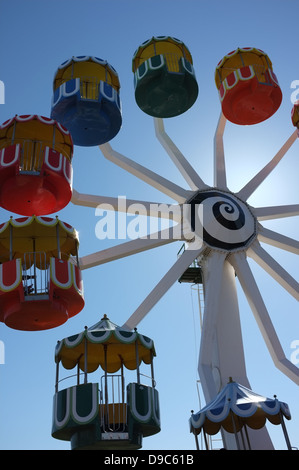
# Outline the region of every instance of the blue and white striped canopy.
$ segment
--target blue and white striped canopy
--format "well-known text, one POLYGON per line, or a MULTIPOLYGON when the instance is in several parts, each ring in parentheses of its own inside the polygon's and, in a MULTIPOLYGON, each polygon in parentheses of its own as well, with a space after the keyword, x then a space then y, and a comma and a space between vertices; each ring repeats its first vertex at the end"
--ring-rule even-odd
POLYGON ((202 428, 208 435, 214 435, 222 428, 229 432, 239 431, 244 424, 254 429, 259 429, 264 426, 267 418, 273 424, 280 424, 283 416, 288 419, 292 418, 287 404, 279 401, 275 398, 271 399, 257 394, 244 386, 235 382, 230 381, 221 391, 212 402, 207 405, 200 411, 192 415, 189 421, 190 427, 190 432, 196 435, 200 433, 202 428))

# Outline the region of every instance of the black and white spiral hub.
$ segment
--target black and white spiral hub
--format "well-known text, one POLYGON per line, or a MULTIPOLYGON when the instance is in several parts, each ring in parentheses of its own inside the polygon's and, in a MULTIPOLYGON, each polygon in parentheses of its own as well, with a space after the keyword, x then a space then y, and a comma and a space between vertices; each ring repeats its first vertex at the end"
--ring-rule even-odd
POLYGON ((198 237, 202 237, 204 242, 211 247, 227 251, 232 251, 246 247, 255 239, 256 233, 256 221, 248 206, 234 195, 230 193, 216 190, 198 192, 189 203, 191 207, 191 229, 198 237))

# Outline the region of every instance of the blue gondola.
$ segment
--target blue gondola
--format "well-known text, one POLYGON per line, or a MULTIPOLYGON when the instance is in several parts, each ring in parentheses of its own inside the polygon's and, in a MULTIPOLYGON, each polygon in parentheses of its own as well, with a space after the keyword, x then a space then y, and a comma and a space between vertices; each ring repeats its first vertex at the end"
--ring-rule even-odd
POLYGON ((55 74, 53 86, 54 93, 52 98, 51 117, 61 123, 70 131, 75 145, 84 146, 93 146, 103 144, 114 138, 119 131, 122 123, 120 96, 119 93, 120 85, 117 73, 113 67, 106 61, 92 56, 76 56, 62 63, 55 74))

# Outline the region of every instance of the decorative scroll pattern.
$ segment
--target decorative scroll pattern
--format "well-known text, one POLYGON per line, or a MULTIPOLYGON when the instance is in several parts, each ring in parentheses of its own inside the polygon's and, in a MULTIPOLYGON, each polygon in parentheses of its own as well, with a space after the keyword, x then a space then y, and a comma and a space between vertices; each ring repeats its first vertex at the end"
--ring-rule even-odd
MULTIPOLYGON (((139 66, 134 74, 134 84, 135 88, 140 80, 144 78, 147 74, 149 72, 156 70, 161 69, 165 66, 167 66, 167 59, 165 55, 161 54, 153 57, 145 61, 139 66)), ((176 60, 183 66, 179 69, 181 73, 185 71, 189 74, 195 76, 195 71, 193 65, 183 57, 176 60)))
POLYGON ((50 278, 52 283, 57 287, 61 289, 69 289, 73 288, 81 295, 83 295, 83 291, 82 282, 80 282, 81 276, 79 276, 80 271, 74 264, 69 261, 64 261, 54 258, 50 258, 50 278), (80 279, 77 280, 78 275, 80 279))
MULTIPOLYGON (((246 66, 236 70, 227 76, 222 82, 219 89, 219 95, 221 103, 225 97, 226 93, 232 89, 237 85, 239 81, 249 81, 255 78, 257 79, 257 75, 255 69, 255 67, 250 65, 251 66, 246 66)), ((267 73, 269 76, 269 84, 274 84, 278 86, 278 81, 276 76, 272 70, 268 68, 267 73)))
POLYGON ((91 384, 75 386, 59 392, 55 394, 54 398, 53 415, 53 427, 52 431, 56 432, 66 427, 75 428, 78 424, 81 425, 89 424, 96 419, 99 419, 99 414, 98 383, 91 383, 91 384))
POLYGON ((156 432, 158 432, 160 425, 159 401, 158 396, 158 392, 154 388, 139 384, 135 383, 128 384, 128 401, 131 415, 133 419, 142 425, 149 425, 157 428, 156 432))
POLYGON ((62 70, 68 66, 73 62, 82 62, 91 61, 97 63, 110 69, 113 74, 117 76, 118 76, 117 72, 112 65, 107 62, 107 61, 94 56, 73 56, 72 58, 67 60, 61 64, 58 68, 58 70, 62 70))
POLYGON ((38 115, 17 115, 12 118, 4 122, 4 123, 0 125, 0 129, 4 129, 8 127, 14 123, 14 121, 18 122, 22 122, 38 120, 39 122, 52 126, 57 126, 62 133, 66 135, 70 136, 69 132, 62 124, 58 122, 53 119, 38 115))
POLYGON ((204 241, 211 246, 225 250, 233 250, 239 248, 243 248, 255 238, 256 226, 255 219, 246 204, 229 193, 217 191, 204 191, 198 193, 191 202, 191 229, 200 235, 202 231, 204 241), (199 205, 201 206, 202 211, 196 211, 199 205))
MULTIPOLYGON (((74 78, 64 83, 54 91, 52 98, 52 110, 62 101, 72 97, 76 97, 79 101, 81 98, 81 82, 80 78, 74 78)), ((98 101, 100 102, 103 98, 115 104, 119 110, 121 109, 120 96, 117 90, 113 87, 107 83, 101 80, 97 83, 93 83, 93 80, 91 76, 91 81, 92 85, 97 85, 99 92, 96 99, 92 101, 98 101)))
POLYGON ((21 284, 22 280, 22 272, 21 259, 17 259, 15 260, 9 261, 0 265, 0 295, 4 293, 12 292, 21 284))
MULTIPOLYGON (((58 152, 47 146, 44 148, 44 154, 42 160, 42 164, 38 169, 39 173, 47 176, 42 176, 49 181, 53 180, 50 175, 54 172, 66 181, 68 185, 72 185, 72 166, 68 158, 66 158, 63 154, 58 152)), ((3 148, 0 152, 0 173, 5 170, 5 175, 7 175, 7 170, 14 171, 14 174, 19 174, 22 169, 20 162, 21 158, 21 143, 3 148)), ((55 185, 56 179, 51 182, 55 185)), ((60 179, 60 189, 62 183, 60 179)))
POLYGON ((76 235, 75 229, 70 225, 65 222, 61 221, 56 218, 54 219, 49 217, 39 216, 32 216, 28 217, 23 217, 16 219, 12 219, 12 217, 9 221, 0 224, 0 233, 2 233, 6 230, 9 225, 11 225, 16 228, 22 228, 34 223, 37 223, 45 226, 54 227, 58 224, 67 232, 71 235, 76 235))

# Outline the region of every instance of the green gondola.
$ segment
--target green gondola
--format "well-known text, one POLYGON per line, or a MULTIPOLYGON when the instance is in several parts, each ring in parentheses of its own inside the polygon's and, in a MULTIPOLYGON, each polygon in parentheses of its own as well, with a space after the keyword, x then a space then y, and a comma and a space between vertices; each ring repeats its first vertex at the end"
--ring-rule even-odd
POLYGON ((140 109, 146 113, 154 117, 164 118, 177 116, 185 112, 193 105, 197 98, 199 90, 193 66, 192 57, 187 47, 179 40, 175 38, 166 36, 158 36, 144 42, 136 51, 133 58, 132 67, 134 74, 135 100, 140 109))

